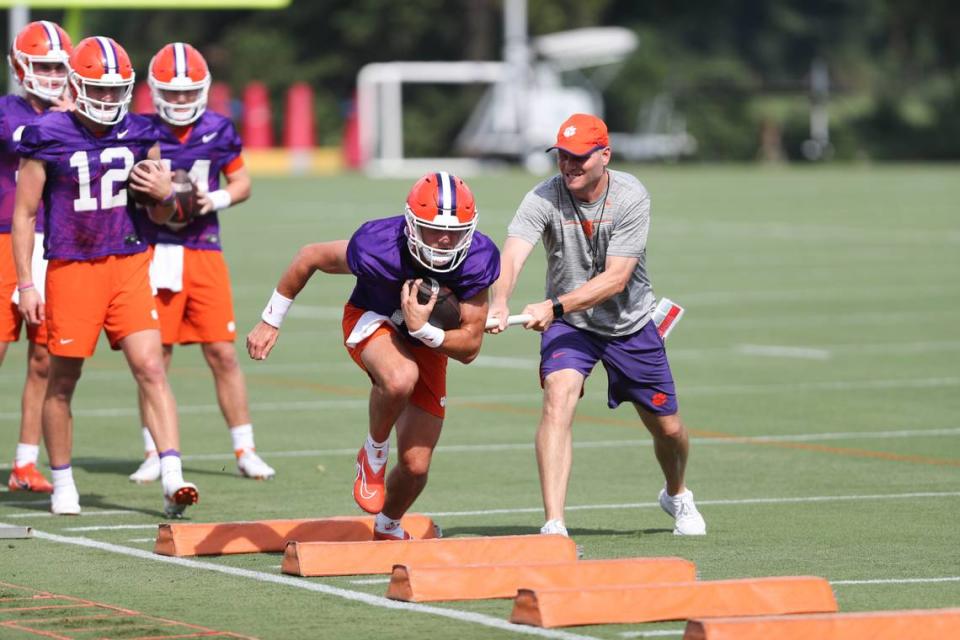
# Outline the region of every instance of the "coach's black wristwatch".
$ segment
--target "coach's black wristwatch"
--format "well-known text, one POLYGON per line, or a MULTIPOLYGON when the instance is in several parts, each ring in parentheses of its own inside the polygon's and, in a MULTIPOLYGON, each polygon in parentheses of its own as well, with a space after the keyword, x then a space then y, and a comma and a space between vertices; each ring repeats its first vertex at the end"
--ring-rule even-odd
POLYGON ((553 314, 555 319, 561 318, 564 314, 564 309, 563 305, 559 300, 557 296, 551 296, 550 299, 553 305, 553 314))

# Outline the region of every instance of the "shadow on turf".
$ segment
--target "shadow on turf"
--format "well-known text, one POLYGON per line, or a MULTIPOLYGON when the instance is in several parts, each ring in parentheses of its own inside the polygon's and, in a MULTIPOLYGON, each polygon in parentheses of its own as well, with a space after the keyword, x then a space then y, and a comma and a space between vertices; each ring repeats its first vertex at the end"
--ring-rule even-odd
MULTIPOLYGON (((120 475, 126 477, 135 471, 140 461, 134 461, 130 459, 102 458, 75 458, 72 462, 73 466, 92 474, 103 474, 120 475)), ((229 468, 225 465, 218 470, 213 470, 188 467, 184 467, 183 471, 185 476, 199 475, 210 476, 216 476, 239 477, 232 464, 229 468)))
MULTIPOLYGON (((460 526, 456 527, 443 527, 443 537, 466 536, 493 536, 516 535, 527 535, 539 533, 539 526, 460 526)), ((621 530, 590 528, 570 528, 568 532, 572 538, 588 536, 603 536, 672 535, 672 528, 651 528, 639 530, 621 530)))
MULTIPOLYGON (((162 498, 158 491, 156 495, 157 509, 132 506, 128 504, 121 504, 107 501, 101 494, 84 493, 81 489, 80 502, 82 510, 94 509, 103 510, 119 510, 132 512, 158 518, 166 521, 162 507, 162 498)), ((39 494, 24 492, 0 493, 0 506, 7 502, 16 503, 16 507, 26 510, 48 513, 50 508, 49 496, 45 494, 39 494), (25 496, 37 497, 35 499, 29 498, 24 500, 25 496)), ((67 519, 71 516, 60 516, 67 519)))

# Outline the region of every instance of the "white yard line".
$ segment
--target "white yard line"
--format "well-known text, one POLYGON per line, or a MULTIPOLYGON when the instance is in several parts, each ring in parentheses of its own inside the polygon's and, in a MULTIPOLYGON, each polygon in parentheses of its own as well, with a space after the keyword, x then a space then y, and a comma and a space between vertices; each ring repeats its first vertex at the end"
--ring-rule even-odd
POLYGON ((740 344, 735 349, 737 352, 744 355, 770 357, 793 358, 820 360, 827 360, 831 358, 831 352, 826 349, 803 347, 768 345, 740 344))
MULTIPOLYGON (((943 377, 803 382, 791 382, 760 384, 696 385, 681 386, 681 396, 746 395, 793 393, 807 391, 837 391, 844 392, 889 389, 916 389, 954 387, 960 386, 960 377, 943 377)), ((348 409, 367 410, 369 400, 359 397, 354 399, 326 399, 318 400, 251 403, 250 409, 255 412, 272 412, 311 411, 331 409, 348 409)), ((499 394, 451 397, 447 405, 456 406, 466 403, 479 403, 524 404, 538 402, 543 398, 540 392, 513 394, 499 394)), ((123 407, 90 409, 78 408, 73 410, 74 417, 135 417, 139 415, 135 405, 123 407)), ((220 414, 220 407, 215 404, 181 405, 177 409, 180 414, 220 414)), ((0 412, 0 421, 20 421, 20 411, 0 412)), ((601 398, 605 395, 600 392, 587 393, 587 397, 601 398)))
POLYGON ((881 585, 920 584, 939 583, 954 582, 960 582, 960 576, 951 576, 947 577, 927 578, 880 579, 858 580, 842 580, 830 581, 830 585, 839 586, 881 585))
POLYGON ((685 632, 684 628, 676 630, 666 630, 644 631, 631 631, 619 633, 619 636, 625 638, 637 638, 662 637, 683 636, 685 632))
POLYGON ((596 640, 595 637, 561 631, 514 624, 491 616, 453 609, 391 600, 387 598, 341 588, 296 577, 219 565, 198 560, 156 555, 149 551, 107 543, 81 537, 70 537, 34 530, 34 537, 53 542, 90 548, 114 554, 168 564, 193 570, 209 571, 260 582, 302 589, 380 608, 426 614, 452 619, 459 622, 476 624, 518 634, 565 640, 596 640))
POLYGON ((365 579, 349 580, 353 584, 364 585, 387 584, 391 583, 391 578, 384 577, 382 578, 375 578, 365 579))
MULTIPOLYGON (((854 431, 801 434, 780 434, 753 436, 736 436, 712 438, 694 437, 690 441, 699 446, 727 445, 778 442, 810 442, 840 440, 859 440, 951 436, 960 435, 960 428, 942 428, 938 429, 907 429, 858 432, 854 431)), ((435 450, 440 453, 475 453, 534 450, 533 443, 491 443, 484 444, 440 445, 435 450)), ((295 450, 287 451, 260 451, 266 458, 292 458, 338 456, 356 456, 357 448, 295 450)), ((612 440, 573 442, 574 449, 593 449, 616 448, 633 446, 648 447, 652 445, 650 439, 618 439, 612 440)), ((209 454, 187 454, 182 456, 183 461, 216 461, 235 460, 235 455, 231 453, 213 453, 209 454)), ((26 506, 44 503, 43 499, 17 501, 5 501, 1 505, 14 506, 26 506)), ((97 460, 77 456, 75 463, 96 464, 97 460)), ((10 469, 10 463, 0 463, 0 469, 10 469)), ((0 487, 0 493, 8 491, 5 487, 0 487)))
MULTIPOLYGON (((77 516, 57 516, 60 517, 92 517, 122 515, 142 515, 141 512, 129 510, 107 510, 91 511, 87 510, 82 512, 77 516)), ((8 518, 26 519, 27 518, 45 518, 54 517, 53 514, 47 511, 41 512, 20 513, 12 514, 3 514, 3 517, 8 518)), ((45 508, 48 503, 44 502, 40 504, 44 504, 45 508)))
MULTIPOLYGON (((922 492, 898 494, 878 494, 794 497, 697 500, 697 506, 775 505, 779 504, 832 502, 849 501, 960 497, 960 491, 955 492, 922 492)), ((437 512, 425 512, 425 515, 433 517, 458 517, 534 513, 542 513, 542 506, 522 508, 510 508, 437 512)), ((657 502, 643 503, 625 503, 566 506, 566 511, 610 510, 660 508, 657 502)))
MULTIPOLYGON (((697 500, 698 506, 722 506, 767 505, 834 502, 870 500, 888 500, 960 497, 960 491, 954 492, 916 492, 912 493, 785 497, 773 498, 754 498, 697 500)), ((465 517, 533 513, 542 513, 542 506, 530 507, 437 512, 424 512, 429 517, 465 517)), ((659 508, 659 504, 655 502, 647 503, 625 503, 578 505, 566 506, 567 511, 614 510, 659 508)), ((109 525, 74 527, 65 527, 64 531, 75 532, 106 531, 156 528, 156 524, 148 525, 109 525)))

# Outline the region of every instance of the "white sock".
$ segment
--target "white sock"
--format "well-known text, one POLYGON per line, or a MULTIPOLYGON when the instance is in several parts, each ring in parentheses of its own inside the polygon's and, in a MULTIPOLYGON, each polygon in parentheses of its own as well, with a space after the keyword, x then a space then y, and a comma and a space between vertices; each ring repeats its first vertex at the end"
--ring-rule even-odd
POLYGON ((52 482, 55 492, 72 489, 76 491, 75 485, 72 472, 72 467, 68 467, 65 469, 52 469, 51 472, 52 482))
POLYGON ((144 446, 144 450, 146 455, 148 456, 157 454, 157 448, 148 428, 146 426, 142 426, 142 431, 144 446))
POLYGON ((371 468, 374 473, 378 472, 383 468, 387 461, 389 450, 389 439, 383 442, 375 442, 368 433, 364 447, 367 454, 367 458, 371 468))
POLYGON ((37 462, 39 453, 39 445, 33 445, 22 443, 18 443, 15 456, 15 466, 20 467, 33 463, 34 464, 37 462))
POLYGON ((182 463, 179 455, 172 454, 163 456, 160 459, 162 483, 167 484, 169 479, 173 484, 180 484, 183 482, 182 473, 182 463))
POLYGON ((234 452, 241 451, 252 450, 255 448, 254 443, 253 429, 252 424, 244 424, 229 428, 230 435, 232 442, 234 452))
POLYGON ((385 533, 394 532, 400 528, 400 520, 395 520, 386 516, 381 512, 376 515, 375 520, 375 530, 385 533))

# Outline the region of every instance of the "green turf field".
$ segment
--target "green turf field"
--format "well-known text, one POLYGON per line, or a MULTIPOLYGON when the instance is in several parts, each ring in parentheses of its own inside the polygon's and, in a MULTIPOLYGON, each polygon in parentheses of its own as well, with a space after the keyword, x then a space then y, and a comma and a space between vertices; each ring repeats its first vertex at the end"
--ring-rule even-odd
MULTIPOLYGON (((603 371, 591 378, 577 417, 567 525, 587 558, 680 555, 696 562, 701 579, 815 574, 831 580, 842 611, 960 606, 960 263, 960 181, 953 166, 829 167, 800 169, 641 167, 637 172, 654 197, 648 266, 656 291, 686 305, 687 314, 668 342, 683 415, 694 436, 688 478, 710 531, 702 540, 671 536, 671 520, 654 505, 662 480, 647 437, 631 409, 607 410, 603 371)), ((142 455, 134 388, 121 357, 102 345, 87 366, 75 399, 75 472, 84 512, 80 518, 51 518, 44 498, 0 492, 0 522, 35 527, 32 540, 0 540, 0 581, 85 598, 169 619, 260 638, 379 637, 506 638, 529 630, 503 624, 512 606, 508 601, 392 607, 381 580, 280 578, 280 555, 251 555, 169 562, 150 553, 161 506, 160 489, 127 482, 142 455)), ((181 411, 185 477, 201 487, 201 503, 187 514, 195 522, 359 514, 351 495, 355 452, 364 437, 368 382, 341 347, 340 309, 352 286, 351 277, 320 274, 299 297, 268 362, 245 362, 259 453, 279 471, 273 482, 239 480, 209 375, 196 347, 176 351, 171 376, 181 411)), ((486 339, 481 357, 471 366, 450 364, 450 410, 429 483, 414 510, 434 515, 448 536, 535 533, 543 522, 532 440, 539 412, 537 336, 515 329, 486 339)), ((252 202, 224 215, 224 240, 233 275, 238 325, 242 336, 253 326, 282 269, 302 243, 347 237, 364 219, 399 213, 410 181, 375 181, 351 176, 312 180, 256 180, 252 202)), ((501 243, 512 211, 534 180, 523 173, 471 178, 481 211, 480 229, 501 243)), ((0 454, 7 463, 14 453, 24 350, 22 343, 12 347, 0 375, 0 454)), ((589 626, 541 636, 606 638, 678 635, 684 624, 589 626)), ((518 288, 513 311, 542 298, 543 256, 537 248, 518 288)), ((40 637, 2 625, 0 638, 40 637)), ((22 614, 0 612, 0 625, 22 614)), ((147 635, 131 628, 118 637, 147 635)))

